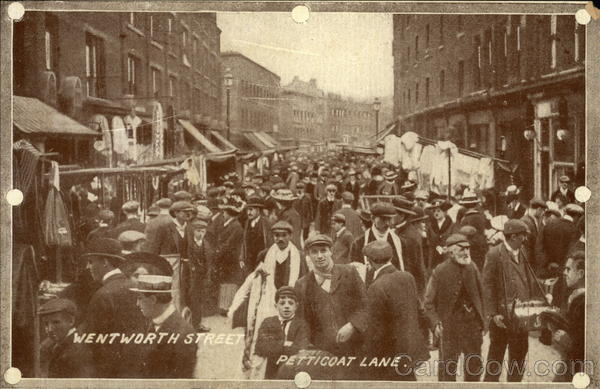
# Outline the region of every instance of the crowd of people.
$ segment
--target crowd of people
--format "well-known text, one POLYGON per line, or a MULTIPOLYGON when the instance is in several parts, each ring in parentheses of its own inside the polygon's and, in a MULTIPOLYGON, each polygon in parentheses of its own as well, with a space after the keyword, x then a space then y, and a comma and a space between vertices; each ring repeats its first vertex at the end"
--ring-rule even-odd
MULTIPOLYGON (((40 313, 49 336, 42 345, 48 377, 193 378, 198 346, 192 342, 128 344, 103 342, 87 345, 72 341, 77 334, 162 333, 186 335, 211 331, 201 319, 216 314, 227 316, 233 327, 245 327, 242 368, 250 379, 286 378, 295 371, 312 369, 313 377, 382 380, 415 380, 416 370, 430 359, 430 350, 439 349, 438 378, 448 382, 463 374, 466 381, 498 381, 508 348, 508 381, 522 380, 531 329, 517 308, 537 301, 550 308, 543 314, 540 341, 558 348, 564 361, 583 361, 585 274, 584 206, 576 201, 567 175, 560 178, 560 187, 548 201, 536 197, 525 203, 514 184, 503 190, 506 206, 494 213, 487 195, 459 187, 451 197, 421 190, 403 171, 372 157, 333 154, 318 156, 296 154, 261 174, 249 168, 241 179, 233 172, 198 197, 182 190, 159 200, 146 211, 147 220, 140 219, 140 204, 133 200, 121 205, 122 215, 100 209, 86 235, 81 276, 58 297, 41 306, 40 313), (343 362, 329 369, 295 363, 310 358, 353 358, 379 361, 365 366, 343 362), (482 350, 483 336, 489 332, 489 351, 482 350), (464 372, 455 370, 462 353, 464 372)), ((582 365, 572 363, 568 370, 554 379, 569 379, 582 365)))

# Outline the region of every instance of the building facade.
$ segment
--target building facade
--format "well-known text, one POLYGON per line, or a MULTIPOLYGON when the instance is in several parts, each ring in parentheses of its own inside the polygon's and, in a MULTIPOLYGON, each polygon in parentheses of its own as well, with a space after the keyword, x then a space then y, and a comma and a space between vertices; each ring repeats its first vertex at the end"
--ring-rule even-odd
POLYGON ((539 196, 546 198, 556 189, 559 175, 567 174, 579 184, 583 184, 583 169, 585 158, 585 100, 584 91, 585 29, 569 15, 401 15, 394 15, 393 31, 394 77, 394 113, 400 132, 411 130, 432 139, 450 139, 460 147, 510 161, 515 173, 498 172, 496 183, 499 192, 512 182, 522 187, 524 197, 539 196))
POLYGON ((325 93, 317 86, 317 82, 314 78, 306 82, 299 79, 296 75, 293 80, 287 85, 282 87, 280 116, 281 130, 280 137, 285 137, 294 138, 298 140, 315 140, 324 141, 328 135, 326 128, 327 114, 327 101, 325 97, 325 93))
MULTIPOLYGON (((338 94, 327 93, 327 113, 326 128, 328 131, 328 138, 346 143, 359 143, 363 140, 370 137, 375 138, 377 130, 376 123, 375 112, 373 108, 373 102, 356 101, 351 98, 345 98, 338 94)), ((382 126, 382 117, 379 117, 379 130, 382 126)))
MULTIPOLYGON (((230 51, 221 53, 223 75, 228 68, 233 78, 229 93, 229 113, 230 127, 232 131, 263 131, 269 133, 277 132, 279 128, 279 100, 281 89, 279 76, 239 52, 230 51)), ((226 91, 224 91, 222 102, 223 119, 226 119, 227 101, 226 91)))
POLYGON ((221 129, 221 99, 222 81, 220 61, 220 33, 214 13, 144 13, 27 12, 23 20, 15 25, 15 47, 23 47, 14 53, 14 95, 35 97, 55 107, 80 122, 104 134, 103 144, 93 146, 103 157, 108 165, 156 160, 177 155, 177 144, 183 137, 175 119, 189 120, 201 128, 221 129))

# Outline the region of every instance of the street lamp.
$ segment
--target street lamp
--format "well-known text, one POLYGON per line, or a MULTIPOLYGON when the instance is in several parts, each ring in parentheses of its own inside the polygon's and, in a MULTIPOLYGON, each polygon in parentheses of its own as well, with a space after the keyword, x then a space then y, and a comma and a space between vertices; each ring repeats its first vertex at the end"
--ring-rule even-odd
POLYGON ((375 135, 375 141, 377 141, 379 129, 379 112, 381 108, 381 104, 380 100, 376 97, 374 100, 373 105, 373 109, 375 112, 375 130, 376 128, 375 135))
POLYGON ((226 89, 226 119, 227 135, 227 139, 230 140, 230 95, 231 87, 233 84, 233 76, 231 72, 230 68, 226 68, 224 76, 224 80, 226 89))

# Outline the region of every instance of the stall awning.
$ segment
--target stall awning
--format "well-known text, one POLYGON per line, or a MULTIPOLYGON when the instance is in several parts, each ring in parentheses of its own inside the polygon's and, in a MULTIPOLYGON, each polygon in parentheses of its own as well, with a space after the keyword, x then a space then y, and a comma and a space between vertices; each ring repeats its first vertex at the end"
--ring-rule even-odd
POLYGON ((26 134, 39 135, 54 135, 77 136, 93 137, 100 136, 101 134, 83 125, 52 107, 35 98, 19 96, 13 96, 13 122, 15 127, 20 131, 26 134))
POLYGON ((271 138, 265 133, 261 131, 262 132, 255 132, 255 135, 266 145, 271 148, 276 148, 278 144, 271 138))
POLYGON ((259 137, 253 132, 243 132, 244 137, 258 150, 262 152, 272 152, 274 151, 274 147, 270 147, 261 141, 259 137))
POLYGON ((225 146, 225 150, 235 150, 239 149, 217 131, 212 130, 211 133, 219 142, 225 146))
POLYGON ((191 122, 183 119, 178 119, 178 121, 188 133, 194 137, 209 153, 219 153, 223 151, 216 146, 208 139, 203 135, 200 132, 197 128, 193 126, 191 122))

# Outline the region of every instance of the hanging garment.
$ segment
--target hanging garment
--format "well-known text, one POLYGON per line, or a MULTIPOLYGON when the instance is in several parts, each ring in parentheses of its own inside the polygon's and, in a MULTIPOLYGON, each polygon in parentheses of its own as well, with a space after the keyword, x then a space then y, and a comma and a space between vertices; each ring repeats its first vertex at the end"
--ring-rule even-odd
POLYGON ((385 161, 395 166, 398 166, 401 160, 402 156, 402 145, 400 141, 400 138, 395 135, 389 135, 384 138, 384 161, 385 161))
POLYGON ((51 161, 51 165, 49 171, 49 184, 54 187, 58 190, 60 191, 60 181, 59 170, 59 166, 58 162, 54 161, 51 161))
POLYGON ((119 154, 123 154, 127 151, 128 147, 128 140, 124 122, 119 116, 114 116, 111 125, 113 137, 113 151, 119 154))
POLYGON ((161 104, 157 102, 153 102, 152 105, 153 109, 152 114, 152 141, 153 155, 154 159, 163 159, 164 153, 164 127, 166 127, 163 121, 163 112, 161 104))
POLYGON ((200 176, 195 163, 193 157, 189 157, 179 166, 185 170, 184 176, 191 186, 196 186, 200 184, 200 176))
POLYGON ((50 186, 45 206, 44 219, 44 238, 46 245, 50 246, 67 247, 72 247, 72 235, 71 228, 69 223, 68 214, 64 201, 60 192, 54 186, 50 186))
POLYGON ((41 155, 40 151, 35 148, 31 143, 24 139, 21 139, 13 144, 13 150, 17 152, 16 155, 19 157, 14 159, 18 162, 18 169, 16 169, 17 186, 22 192, 25 198, 29 193, 30 188, 34 181, 39 159, 41 155))
POLYGON ((92 118, 92 123, 96 123, 99 127, 102 134, 102 140, 94 143, 94 147, 97 151, 101 152, 104 157, 108 160, 108 165, 112 167, 112 136, 109 125, 108 120, 102 115, 94 115, 92 118))
POLYGON ((419 183, 419 188, 426 190, 430 190, 432 178, 434 160, 436 157, 437 152, 435 146, 431 145, 426 145, 423 150, 419 159, 419 176, 420 174, 419 183))
POLYGON ((476 173, 477 181, 479 188, 483 190, 490 189, 494 187, 494 167, 492 158, 480 158, 478 165, 476 173))

